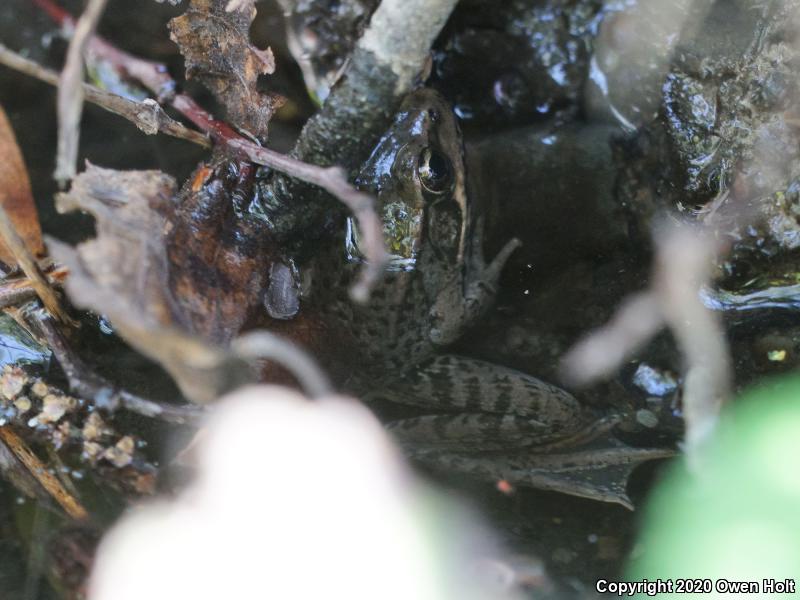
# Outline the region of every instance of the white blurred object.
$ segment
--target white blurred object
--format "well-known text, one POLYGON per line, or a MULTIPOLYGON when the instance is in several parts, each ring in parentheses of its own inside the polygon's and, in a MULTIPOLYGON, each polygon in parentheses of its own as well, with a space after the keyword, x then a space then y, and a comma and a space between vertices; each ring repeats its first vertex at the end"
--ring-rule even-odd
POLYGON ((112 529, 101 544, 90 584, 90 600, 258 599, 324 598, 371 599, 484 599, 506 597, 480 567, 480 560, 493 553, 492 542, 462 507, 450 504, 414 479, 371 414, 356 402, 342 397, 311 403, 292 390, 271 386, 244 389, 220 401, 198 446, 198 479, 174 501, 158 501, 132 512, 112 529))

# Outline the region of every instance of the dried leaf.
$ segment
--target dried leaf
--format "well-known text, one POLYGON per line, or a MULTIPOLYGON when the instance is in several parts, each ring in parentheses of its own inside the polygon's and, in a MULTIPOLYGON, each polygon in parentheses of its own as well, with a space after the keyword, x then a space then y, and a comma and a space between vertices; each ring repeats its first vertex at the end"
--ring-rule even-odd
POLYGON ((262 93, 257 90, 258 75, 274 73, 275 64, 271 49, 260 50, 249 44, 249 28, 255 16, 254 6, 240 3, 233 4, 237 10, 228 10, 229 0, 192 0, 186 12, 170 22, 171 37, 178 45, 185 59, 187 77, 199 79, 216 97, 218 101, 226 107, 228 119, 236 126, 259 138, 266 137, 268 123, 275 110, 285 102, 279 95, 262 93))
MULTIPOLYGON (((22 156, 12 129, 5 113, 0 106, 0 201, 8 214, 17 231, 24 241, 26 246, 34 255, 39 256, 44 253, 41 230, 28 175, 22 156)), ((0 260, 10 266, 16 265, 16 261, 8 248, 0 240, 0 260)))
POLYGON ((200 403, 212 400, 222 391, 250 378, 247 367, 219 348, 236 336, 255 306, 261 304, 261 293, 269 268, 254 230, 248 236, 245 226, 236 221, 229 196, 236 187, 241 172, 224 163, 214 168, 202 166, 179 196, 174 179, 158 171, 114 171, 91 166, 74 180, 71 191, 56 198, 59 210, 83 210, 95 215, 97 237, 74 248, 53 240, 47 242, 55 258, 69 267, 71 275, 65 287, 74 304, 105 314, 130 345, 159 362, 174 377, 187 397, 200 403))
POLYGON ((190 331, 215 344, 226 346, 252 316, 263 313, 264 291, 268 286, 272 252, 266 245, 266 236, 261 225, 246 218, 248 200, 252 195, 254 168, 246 163, 235 164, 224 160, 199 166, 190 184, 181 191, 174 213, 169 217, 170 227, 164 236, 169 267, 168 285, 184 326, 190 331))

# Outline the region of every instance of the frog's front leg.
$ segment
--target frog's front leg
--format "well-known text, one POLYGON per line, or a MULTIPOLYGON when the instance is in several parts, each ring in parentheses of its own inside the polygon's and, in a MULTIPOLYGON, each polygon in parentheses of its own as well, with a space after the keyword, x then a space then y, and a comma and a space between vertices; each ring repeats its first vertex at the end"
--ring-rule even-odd
POLYGON ((441 346, 455 342, 458 337, 488 309, 496 296, 499 277, 504 266, 513 252, 523 244, 516 238, 510 239, 487 266, 484 260, 481 245, 482 235, 474 235, 469 260, 464 261, 463 272, 452 275, 462 281, 443 286, 444 293, 437 297, 430 311, 432 323, 429 335, 432 342, 441 346))

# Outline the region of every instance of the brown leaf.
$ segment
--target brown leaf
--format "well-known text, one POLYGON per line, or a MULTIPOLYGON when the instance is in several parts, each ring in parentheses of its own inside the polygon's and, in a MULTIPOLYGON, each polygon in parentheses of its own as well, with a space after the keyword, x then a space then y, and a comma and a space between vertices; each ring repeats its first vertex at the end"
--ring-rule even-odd
POLYGON ((71 269, 66 289, 74 304, 105 314, 123 337, 139 351, 161 363, 176 380, 187 397, 199 402, 211 401, 221 391, 250 377, 248 369, 221 349, 237 335, 253 310, 261 305, 269 265, 257 232, 237 221, 231 197, 238 188, 243 172, 224 162, 212 168, 203 164, 178 196, 174 179, 158 171, 114 171, 88 165, 86 172, 76 178, 69 193, 57 196, 58 210, 83 210, 95 215, 97 237, 74 248, 53 240, 47 240, 54 257, 71 269))
POLYGON ((272 251, 266 245, 266 237, 262 227, 246 218, 247 200, 252 194, 254 167, 248 163, 233 163, 223 160, 213 164, 199 166, 189 185, 182 190, 165 238, 169 269, 168 285, 185 327, 209 341, 224 346, 241 330, 250 317, 264 311, 264 291, 268 285, 272 251))
MULTIPOLYGON (((0 106, 0 199, 13 224, 29 250, 38 257, 44 254, 41 229, 28 175, 19 147, 5 112, 0 106)), ((16 265, 16 261, 8 248, 0 240, 0 260, 10 266, 16 265)))
POLYGON ((171 38, 177 43, 185 59, 187 78, 198 78, 227 109, 228 119, 236 126, 260 138, 266 137, 268 123, 275 110, 284 103, 284 98, 274 94, 262 94, 256 89, 259 75, 273 73, 275 68, 274 58, 271 49, 260 50, 249 44, 249 28, 255 15, 255 10, 250 2, 250 10, 243 10, 247 5, 233 5, 237 10, 227 11, 229 0, 192 0, 186 12, 170 21, 171 38))

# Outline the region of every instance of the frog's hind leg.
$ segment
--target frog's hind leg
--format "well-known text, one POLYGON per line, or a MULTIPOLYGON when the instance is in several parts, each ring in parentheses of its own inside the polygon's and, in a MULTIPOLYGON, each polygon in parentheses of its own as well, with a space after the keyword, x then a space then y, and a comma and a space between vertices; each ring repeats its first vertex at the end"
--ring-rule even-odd
POLYGON ((431 412, 450 413, 410 418, 390 423, 388 428, 410 457, 430 467, 496 481, 503 480, 515 485, 534 487, 633 507, 625 491, 629 475, 641 462, 675 455, 671 449, 631 448, 615 438, 611 430, 621 420, 619 414, 590 420, 573 395, 518 371, 478 360, 445 354, 387 382, 380 396, 391 401, 422 406, 431 412))
POLYGON ((668 449, 630 447, 616 439, 610 431, 618 418, 600 419, 573 434, 562 437, 549 433, 538 424, 519 417, 511 416, 469 414, 453 416, 429 416, 402 420, 389 424, 388 428, 411 458, 434 469, 497 482, 502 480, 514 485, 553 491, 606 502, 617 503, 632 509, 632 504, 626 492, 628 478, 635 468, 646 461, 674 456, 675 452, 668 449))
POLYGON ((583 412, 577 400, 568 392, 519 371, 480 360, 454 355, 440 355, 408 371, 381 382, 380 390, 368 393, 365 400, 380 399, 402 404, 419 406, 431 413, 489 414, 520 417, 539 424, 551 432, 567 433, 577 429, 583 422, 583 412))

